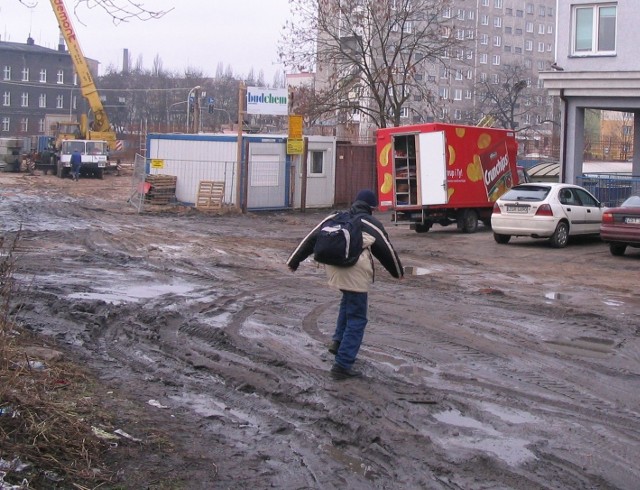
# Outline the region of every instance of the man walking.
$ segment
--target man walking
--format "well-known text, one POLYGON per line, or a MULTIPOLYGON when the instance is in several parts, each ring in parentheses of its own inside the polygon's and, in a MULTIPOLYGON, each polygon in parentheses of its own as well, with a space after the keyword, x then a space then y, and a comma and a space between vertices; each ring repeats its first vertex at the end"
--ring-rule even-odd
POLYGON ((72 173, 73 181, 79 181, 80 170, 82 163, 82 158, 80 153, 78 150, 74 150, 71 156, 70 161, 72 173))
MULTIPOLYGON (((400 259, 395 251, 381 222, 371 214, 378 205, 377 196, 370 190, 362 190, 357 195, 350 209, 351 214, 360 216, 362 227, 363 249, 356 263, 352 266, 344 267, 325 265, 329 285, 341 291, 342 295, 335 330, 329 350, 336 357, 330 373, 334 379, 342 380, 362 375, 352 368, 361 345, 368 320, 368 289, 374 278, 374 268, 372 256, 376 258, 393 277, 401 279, 404 274, 400 259)), ((296 271, 300 263, 313 253, 318 235, 326 222, 339 213, 333 213, 316 226, 299 244, 287 260, 287 265, 291 271, 296 271)))

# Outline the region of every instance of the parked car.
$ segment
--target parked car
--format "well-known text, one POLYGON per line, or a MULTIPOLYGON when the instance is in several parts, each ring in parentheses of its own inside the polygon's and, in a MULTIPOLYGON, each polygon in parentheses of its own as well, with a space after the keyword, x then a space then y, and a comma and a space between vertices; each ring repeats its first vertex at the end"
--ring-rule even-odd
POLYGON ((607 208, 603 211, 602 222, 600 229, 601 238, 609 244, 611 255, 618 256, 624 255, 627 246, 640 248, 640 196, 631 196, 622 203, 619 207, 607 208))
POLYGON ((602 216, 602 207, 600 202, 584 188, 576 185, 561 183, 528 183, 515 186, 502 195, 494 204, 491 221, 495 242, 502 244, 508 243, 512 236, 525 236, 548 239, 552 247, 561 248, 566 246, 570 236, 581 235, 599 235, 602 216))

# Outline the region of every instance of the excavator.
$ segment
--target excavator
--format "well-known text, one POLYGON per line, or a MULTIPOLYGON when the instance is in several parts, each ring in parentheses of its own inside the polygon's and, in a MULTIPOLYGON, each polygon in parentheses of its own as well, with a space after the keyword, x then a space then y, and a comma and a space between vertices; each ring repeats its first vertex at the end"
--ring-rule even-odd
POLYGON ((67 177, 70 172, 70 158, 73 151, 78 150, 82 153, 82 173, 90 173, 101 179, 108 164, 109 151, 115 151, 117 141, 116 134, 111 127, 109 119, 105 111, 86 59, 83 54, 70 17, 63 0, 49 0, 57 18, 60 30, 65 40, 77 74, 82 95, 87 101, 94 118, 90 123, 86 114, 81 115, 80 122, 71 121, 55 123, 54 129, 54 145, 57 157, 56 168, 58 177, 67 177))

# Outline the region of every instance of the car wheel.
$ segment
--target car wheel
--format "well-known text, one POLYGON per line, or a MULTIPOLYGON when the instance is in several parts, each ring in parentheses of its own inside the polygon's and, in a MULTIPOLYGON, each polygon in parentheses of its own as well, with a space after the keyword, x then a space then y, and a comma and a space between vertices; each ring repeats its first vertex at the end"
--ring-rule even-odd
POLYGON ((609 243, 610 253, 615 256, 620 256, 624 255, 625 252, 627 247, 625 244, 615 243, 609 243))
POLYGON ((478 216, 477 212, 473 209, 466 209, 461 212, 460 216, 461 224, 461 228, 464 233, 476 233, 478 226, 478 216))
POLYGON ((510 241, 511 237, 511 235, 507 235, 495 233, 493 235, 496 242, 500 244, 506 244, 510 241))
POLYGON ((415 231, 418 233, 425 233, 429 231, 431 227, 431 223, 417 223, 415 226, 415 231))
POLYGON ((555 231, 550 238, 550 243, 552 247, 557 248, 563 248, 567 246, 569 235, 569 225, 565 222, 560 222, 557 226, 555 231))

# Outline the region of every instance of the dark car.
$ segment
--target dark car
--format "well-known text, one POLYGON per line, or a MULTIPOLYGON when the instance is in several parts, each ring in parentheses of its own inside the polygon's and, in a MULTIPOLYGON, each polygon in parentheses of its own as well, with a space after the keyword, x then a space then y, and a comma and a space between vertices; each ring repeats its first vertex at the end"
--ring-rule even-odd
POLYGON ((640 196, 632 196, 627 199, 618 207, 605 209, 603 213, 600 231, 601 239, 609 244, 611 254, 617 256, 624 255, 626 248, 631 247, 640 248, 640 196))

